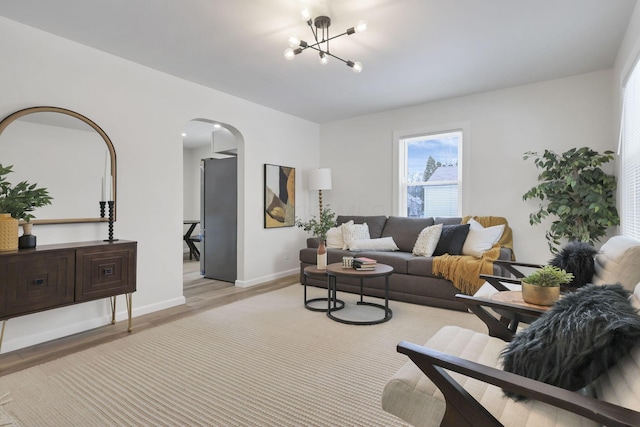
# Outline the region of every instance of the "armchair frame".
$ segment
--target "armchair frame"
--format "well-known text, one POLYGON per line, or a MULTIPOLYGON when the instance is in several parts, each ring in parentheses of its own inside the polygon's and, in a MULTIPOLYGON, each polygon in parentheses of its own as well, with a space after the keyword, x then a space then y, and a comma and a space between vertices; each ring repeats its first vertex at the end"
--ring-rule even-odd
POLYGON ((397 351, 408 356, 416 365, 443 393, 446 405, 445 413, 440 426, 445 427, 504 427, 501 423, 444 370, 450 370, 481 381, 571 412, 607 426, 640 426, 640 413, 617 405, 514 374, 404 341, 397 345, 397 351))
MULTIPOLYGON (((516 333, 519 322, 531 323, 543 314, 544 310, 512 304, 494 301, 487 299, 461 294, 456 294, 455 299, 465 304, 469 310, 484 322, 487 326, 489 335, 506 341, 510 341, 516 333), (497 318, 486 308, 490 308, 501 317, 497 318)), ((502 260, 495 260, 494 262, 513 275, 515 278, 481 274, 480 277, 488 282, 497 290, 501 292, 510 290, 502 283, 520 284, 523 277, 527 276, 516 267, 535 268, 542 268, 542 265, 522 262, 502 260)))

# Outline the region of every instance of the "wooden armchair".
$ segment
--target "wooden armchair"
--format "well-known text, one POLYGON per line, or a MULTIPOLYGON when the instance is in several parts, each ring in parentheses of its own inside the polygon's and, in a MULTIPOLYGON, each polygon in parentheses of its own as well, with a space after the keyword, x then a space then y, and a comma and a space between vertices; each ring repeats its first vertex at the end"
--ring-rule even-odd
MULTIPOLYGON (((561 410, 567 411, 606 426, 640 426, 640 412, 575 392, 570 391, 458 357, 403 341, 397 347, 398 352, 406 354, 415 364, 438 388, 443 393, 446 404, 443 417, 439 425, 461 427, 504 426, 501 422, 457 382, 446 370, 454 372, 500 388, 514 392, 561 410)), ((522 426, 530 425, 531 416, 519 418, 522 426)), ((576 425, 583 425, 583 421, 575 418, 576 425)), ((530 407, 535 406, 522 402, 516 404, 530 407)), ((556 414, 549 413, 548 419, 552 420, 556 414)))
POLYGON ((631 354, 610 369, 589 387, 592 393, 570 391, 501 370, 499 356, 506 342, 478 332, 454 326, 447 326, 438 331, 423 347, 402 341, 398 344, 397 351, 407 355, 411 360, 404 364, 387 383, 382 393, 382 408, 416 427, 456 427, 509 426, 526 427, 611 426, 640 426, 640 345, 635 347, 631 354), (530 400, 515 401, 503 394, 503 389, 525 396, 530 400))

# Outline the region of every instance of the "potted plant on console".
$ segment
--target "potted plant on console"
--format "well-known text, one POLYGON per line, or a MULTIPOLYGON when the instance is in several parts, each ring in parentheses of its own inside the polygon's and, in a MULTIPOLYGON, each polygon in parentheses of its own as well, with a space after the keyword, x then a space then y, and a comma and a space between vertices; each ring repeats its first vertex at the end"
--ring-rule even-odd
POLYGON ((321 210, 321 214, 319 220, 314 216, 308 221, 301 221, 300 219, 296 219, 295 223, 297 227, 303 228, 306 232, 311 232, 313 236, 319 239, 318 245, 316 269, 321 270, 326 269, 327 261, 327 256, 325 243, 327 236, 327 232, 333 227, 335 227, 335 213, 333 213, 329 207, 327 207, 321 210))
POLYGON ((36 188, 38 184, 31 184, 26 181, 22 181, 15 185, 7 181, 6 176, 13 171, 11 165, 5 167, 0 163, 0 251, 13 250, 18 249, 20 240, 20 248, 36 247, 36 237, 31 235, 31 225, 30 220, 35 217, 31 213, 35 208, 51 204, 52 198, 49 194, 47 188, 36 188), (23 229, 24 233, 22 237, 18 240, 18 228, 19 220, 24 220, 23 229))
POLYGON ((539 269, 522 279, 522 296, 524 301, 531 304, 546 306, 551 306, 559 299, 560 293, 560 286, 569 283, 573 278, 573 274, 554 266, 548 265, 539 269))

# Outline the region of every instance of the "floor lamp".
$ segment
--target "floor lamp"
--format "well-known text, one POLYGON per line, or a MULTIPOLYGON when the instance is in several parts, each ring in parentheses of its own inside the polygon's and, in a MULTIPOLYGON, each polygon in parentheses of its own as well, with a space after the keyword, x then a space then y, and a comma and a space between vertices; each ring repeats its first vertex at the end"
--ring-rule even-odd
POLYGON ((323 209, 322 204, 322 190, 330 190, 332 187, 331 173, 331 169, 327 168, 321 168, 314 170, 310 170, 308 180, 309 186, 309 190, 318 190, 319 198, 319 204, 320 218, 322 217, 322 213, 323 209))

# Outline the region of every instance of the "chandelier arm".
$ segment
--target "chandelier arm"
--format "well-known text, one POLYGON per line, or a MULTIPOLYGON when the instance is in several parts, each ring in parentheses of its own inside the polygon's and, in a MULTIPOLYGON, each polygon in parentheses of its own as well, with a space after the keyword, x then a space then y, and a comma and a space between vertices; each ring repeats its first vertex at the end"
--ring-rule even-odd
POLYGON ((320 43, 317 36, 317 32, 314 28, 311 20, 310 20, 306 22, 309 26, 311 30, 313 35, 316 42, 316 45, 320 43))
POLYGON ((345 60, 327 51, 324 53, 332 57, 341 61, 346 64, 348 64, 350 61, 345 60))

